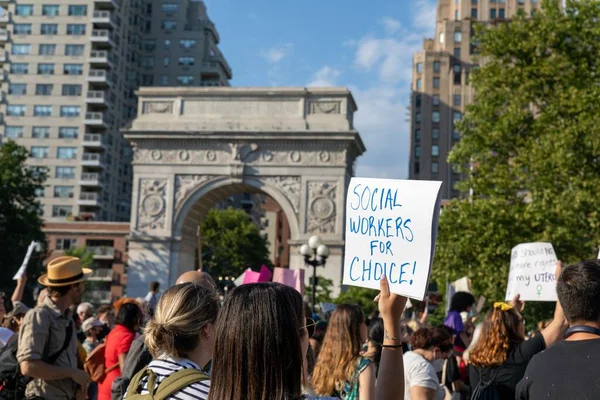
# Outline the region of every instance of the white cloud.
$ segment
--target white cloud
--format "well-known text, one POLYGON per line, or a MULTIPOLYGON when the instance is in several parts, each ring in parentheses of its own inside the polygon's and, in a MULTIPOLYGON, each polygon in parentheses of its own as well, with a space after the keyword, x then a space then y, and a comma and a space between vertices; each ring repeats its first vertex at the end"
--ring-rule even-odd
POLYGON ((336 86, 337 78, 341 75, 340 71, 327 65, 323 67, 313 75, 311 81, 306 85, 309 87, 327 87, 336 86))
POLYGON ((397 20, 393 18, 389 17, 385 17, 381 19, 381 23, 383 26, 385 30, 388 35, 391 35, 397 32, 401 27, 401 23, 397 20))
POLYGON ((271 64, 277 64, 281 62, 284 58, 291 54, 293 47, 293 43, 287 43, 282 46, 273 47, 269 49, 261 51, 261 56, 271 64))
POLYGON ((412 59, 413 53, 421 48, 422 37, 412 34, 406 34, 399 38, 384 38, 364 37, 358 43, 354 64, 361 70, 368 72, 376 68, 378 72, 379 79, 386 82, 397 82, 411 78, 412 59))
POLYGON ((413 16, 411 23, 413 29, 425 35, 432 36, 435 30, 435 26, 437 11, 436 1, 430 0, 415 0, 412 4, 413 16))

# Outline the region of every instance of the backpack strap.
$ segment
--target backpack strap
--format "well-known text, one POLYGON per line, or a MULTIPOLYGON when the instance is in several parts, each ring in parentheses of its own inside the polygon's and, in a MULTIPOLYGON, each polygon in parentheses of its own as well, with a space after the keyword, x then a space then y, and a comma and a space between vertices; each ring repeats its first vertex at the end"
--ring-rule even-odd
POLYGON ((194 369, 180 369, 163 380, 159 386, 154 398, 156 400, 164 400, 181 390, 195 383, 211 379, 206 374, 201 371, 194 369))
POLYGON ((52 355, 48 357, 46 361, 50 364, 55 364, 55 363, 60 356, 69 346, 72 339, 73 333, 73 322, 71 321, 68 326, 66 332, 65 338, 63 344, 63 345, 59 351, 52 355))
POLYGON ((128 397, 134 394, 140 394, 141 388, 141 383, 144 377, 148 377, 148 381, 147 386, 149 393, 152 394, 154 389, 156 386, 157 376, 153 371, 148 368, 143 368, 132 378, 128 386, 127 391, 127 397, 128 397))

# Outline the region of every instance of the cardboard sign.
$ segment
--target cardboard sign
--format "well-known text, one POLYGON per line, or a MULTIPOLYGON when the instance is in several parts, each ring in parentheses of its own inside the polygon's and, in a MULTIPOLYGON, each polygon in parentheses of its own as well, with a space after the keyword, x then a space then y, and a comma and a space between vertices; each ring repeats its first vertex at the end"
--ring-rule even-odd
POLYGON ((300 269, 295 270, 291 269, 275 267, 273 274, 273 282, 277 282, 289 286, 294 287, 300 294, 304 295, 304 270, 300 269))
POLYGON ((441 182, 426 181, 392 180, 364 178, 352 178, 347 195, 344 275, 343 284, 375 289, 379 289, 379 282, 383 274, 387 277, 392 292, 416 299, 422 300, 426 293, 434 253, 441 198, 441 182))
POLYGON ((38 243, 36 241, 32 241, 29 246, 22 264, 19 269, 16 273, 13 278, 13 280, 17 280, 24 276, 27 268, 27 266, 33 251, 38 243))
POLYGON ((261 271, 257 272, 251 270, 247 270, 244 275, 243 285, 244 284, 256 283, 263 282, 268 282, 271 280, 272 274, 270 270, 265 265, 261 265, 261 271))
POLYGON ((556 286, 556 279, 555 274, 557 259, 552 244, 548 243, 539 242, 533 243, 520 244, 512 249, 511 256, 510 270, 505 300, 511 300, 516 294, 520 294, 520 299, 526 301, 557 301, 556 286))

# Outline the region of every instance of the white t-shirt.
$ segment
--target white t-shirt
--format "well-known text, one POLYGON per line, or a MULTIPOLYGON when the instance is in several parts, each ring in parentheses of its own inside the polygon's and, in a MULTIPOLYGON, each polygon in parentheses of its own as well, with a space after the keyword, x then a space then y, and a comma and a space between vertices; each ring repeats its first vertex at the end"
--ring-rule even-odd
POLYGON ((432 364, 419 354, 412 351, 405 353, 403 357, 404 362, 405 382, 405 400, 410 400, 410 388, 413 386, 418 386, 432 389, 437 391, 436 400, 443 400, 445 396, 445 392, 440 385, 435 369, 432 364))

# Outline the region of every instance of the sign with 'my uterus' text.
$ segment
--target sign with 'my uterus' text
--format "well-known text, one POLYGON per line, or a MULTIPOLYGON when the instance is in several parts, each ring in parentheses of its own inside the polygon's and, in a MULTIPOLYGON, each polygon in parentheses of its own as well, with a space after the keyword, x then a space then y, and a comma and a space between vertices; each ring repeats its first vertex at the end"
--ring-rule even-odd
POLYGON ((556 278, 555 274, 557 259, 552 244, 543 242, 519 244, 511 250, 511 259, 509 276, 506 295, 506 300, 511 300, 515 295, 519 294, 521 300, 534 301, 557 301, 556 286, 556 278))
POLYGON ((365 178, 352 178, 347 194, 344 275, 343 284, 368 288, 379 289, 381 276, 385 275, 389 282, 391 292, 420 300, 424 298, 427 289, 434 253, 441 198, 441 182, 379 179, 365 178))

